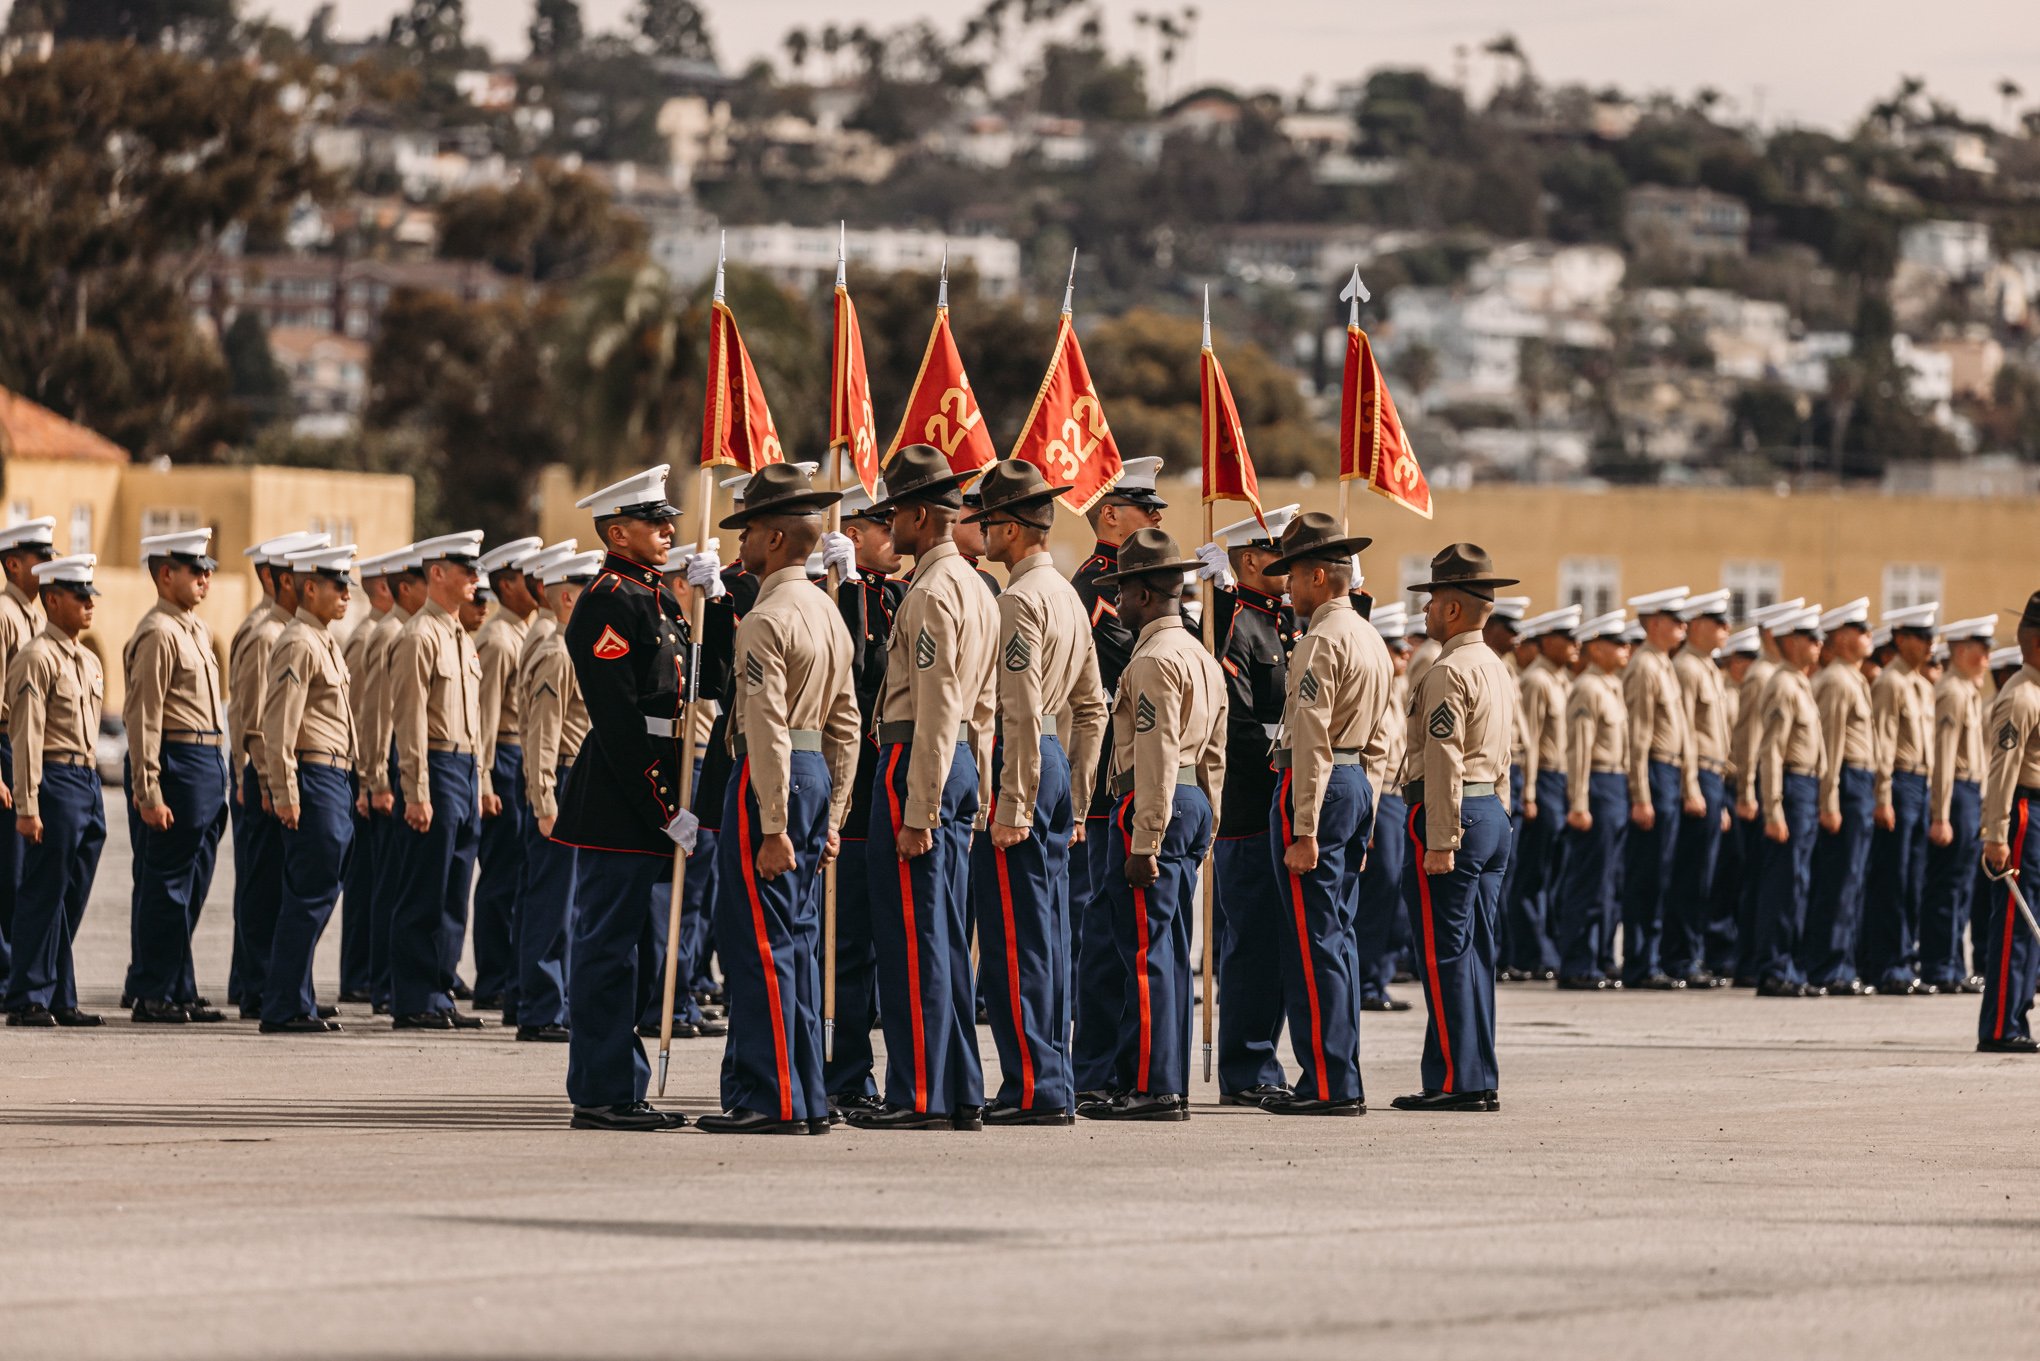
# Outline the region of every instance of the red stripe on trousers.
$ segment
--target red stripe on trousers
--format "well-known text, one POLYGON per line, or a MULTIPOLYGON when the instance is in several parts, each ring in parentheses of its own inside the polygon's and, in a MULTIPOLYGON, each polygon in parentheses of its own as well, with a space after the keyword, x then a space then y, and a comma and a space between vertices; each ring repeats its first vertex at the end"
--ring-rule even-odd
MULTIPOLYGON (((1995 1038, 2004 1039, 2007 1010, 2007 997, 2011 980, 2011 955, 2015 944, 2014 922, 2017 909, 2011 898, 2011 886, 2008 878, 2005 908, 2005 923, 2001 948, 2000 973, 1997 992, 1997 1010, 1994 1029, 1995 1038)), ((2017 799, 2019 828, 2012 841, 2009 869, 2012 876, 2016 876, 2021 868, 2029 820, 2029 805, 2026 799, 2017 799)))
MULTIPOLYGON (((1311 1030, 1318 1099, 1329 1100, 1329 1094, 1318 987, 1315 977, 1301 876, 1288 873, 1294 918, 1312 1023, 1311 1030)), ((1282 820, 1285 847, 1294 841, 1292 818, 1290 807, 1292 771, 1284 770, 1278 806, 1282 820)))
MULTIPOLYGON (((1153 1090, 1151 1066, 1152 1042, 1151 984, 1149 974, 1149 956, 1150 940, 1147 917, 1147 893, 1135 886, 1131 889, 1136 912, 1136 926, 1139 966, 1136 982, 1139 1013, 1139 1033, 1137 1069, 1141 1076, 1139 1091, 1150 1094, 1153 1090)), ((1132 859, 1130 825, 1133 794, 1125 795, 1121 807, 1120 826, 1127 858, 1132 859)))
POLYGON ((744 809, 745 797, 749 789, 749 760, 747 756, 739 769, 738 780, 740 865, 750 906, 772 1021, 779 1100, 779 1119, 786 1122, 793 1119, 790 1085, 790 1061, 780 987, 758 884, 751 830, 751 819, 744 809))
MULTIPOLYGON (((1035 1070, 1024 1024, 1020 980, 1020 962, 1015 927, 1015 917, 1006 851, 992 843, 1007 947, 1007 971, 1014 1030, 1021 1061, 1022 1095, 1021 1108, 1032 1108, 1035 1086, 1035 1070)), ((988 828, 995 823, 997 798, 993 795, 986 821, 988 828)))
POLYGON ((1417 832, 1418 820, 1423 805, 1419 803, 1409 809, 1409 837, 1416 856, 1416 875, 1423 926, 1426 975, 1428 981, 1427 998, 1432 1021, 1438 1033, 1445 1074, 1442 1092, 1451 1093, 1455 1091, 1455 1070, 1453 1052, 1442 997, 1438 970, 1434 915, 1428 875, 1423 872, 1422 859, 1426 849, 1417 832))
MULTIPOLYGON (((925 1114, 928 1105, 925 1034, 914 901, 911 879, 911 861, 898 857, 896 850, 910 989, 910 1005, 914 1054, 914 1110, 925 1114)), ((896 745, 888 761, 885 781, 895 835, 905 827, 900 802, 894 780, 902 748, 896 745)))

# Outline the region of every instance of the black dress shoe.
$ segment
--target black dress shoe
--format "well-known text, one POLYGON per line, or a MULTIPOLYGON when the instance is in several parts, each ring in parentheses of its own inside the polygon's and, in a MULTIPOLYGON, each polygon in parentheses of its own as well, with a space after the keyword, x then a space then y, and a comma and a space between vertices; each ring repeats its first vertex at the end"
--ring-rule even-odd
POLYGON ((1057 1108, 1023 1107, 994 1102, 983 1109, 983 1124, 987 1126, 1006 1127, 1033 1126, 1072 1126, 1075 1118, 1070 1112, 1057 1108))
POLYGON ((958 1132, 977 1132, 983 1130, 983 1108, 979 1106, 959 1106, 950 1116, 951 1128, 958 1132))
POLYGON ((338 1017, 339 1013, 338 1007, 330 1004, 318 1004, 315 1008, 315 1014, 319 1019, 330 1020, 338 1017))
POLYGON ((1553 981, 1558 977, 1556 969, 1547 968, 1535 971, 1534 976, 1534 981, 1553 981))
POLYGON ((1611 980, 1595 975, 1560 977, 1557 981, 1557 989, 1562 990, 1607 990, 1610 986, 1611 980))
POLYGON ((688 1122, 687 1116, 677 1112, 660 1112, 646 1102, 640 1101, 628 1105, 575 1107, 569 1126, 574 1129, 634 1132, 656 1132, 683 1128, 688 1122))
POLYGON ((1765 978, 1756 986, 1757 996, 1767 998, 1801 998, 1808 995, 1807 986, 1790 980, 1779 978, 1765 978))
POLYGON ((59 1027, 98 1027, 104 1023, 98 1014, 85 1012, 75 1007, 51 1009, 51 1015, 59 1027))
POLYGON ((1744 976, 1736 976, 1732 981, 1731 986, 1738 989, 1755 989, 1758 985, 1758 980, 1752 977, 1744 976))
POLYGON ((1074 1102, 1075 1108, 1080 1111, 1085 1104, 1093 1102, 1110 1102, 1121 1093, 1108 1089, 1092 1089, 1076 1092, 1074 1102))
POLYGON ((369 1004, 372 1000, 370 992, 359 990, 341 990, 338 999, 342 1004, 369 1004))
POLYGON ((211 1007, 202 1000, 186 1004, 183 1008, 188 1022, 206 1024, 223 1023, 226 1018, 223 1012, 211 1007))
POLYGON ((1124 1094, 1108 1102, 1092 1102, 1079 1106, 1078 1113, 1086 1118, 1098 1120, 1165 1122, 1188 1121, 1190 1114, 1186 1096, 1179 1094, 1150 1094, 1133 1092, 1124 1094))
POLYGON ((169 1024, 180 1025, 188 1023, 190 1018, 185 1006, 165 1001, 143 999, 132 1004, 132 1023, 137 1024, 169 1024))
MULTIPOLYGON (((672 1028, 672 1037, 676 1039, 698 1037, 699 1032, 694 1023, 675 1018, 672 1028)), ((661 1027, 656 1021, 639 1024, 636 1032, 640 1038, 656 1040, 661 1039, 661 1027)))
POLYGON ((570 1039, 570 1031, 567 1026, 555 1023, 532 1026, 517 1026, 515 1040, 522 1042, 567 1043, 570 1039))
POLYGON ((854 1128, 865 1130, 950 1130, 952 1126, 949 1113, 921 1112, 909 1107, 895 1107, 887 1105, 877 1110, 846 1109, 844 1113, 845 1122, 854 1128))
POLYGON ((2024 1037, 2009 1037, 2001 1039, 1987 1039, 1978 1041, 1977 1052, 2030 1055, 2040 1052, 2040 1040, 2024 1037))
POLYGON ((726 1036, 728 1032, 727 1022, 719 1019, 706 1018, 694 1023, 695 1032, 701 1037, 719 1037, 726 1036))
POLYGON ((1980 975, 1970 975, 1959 981, 1955 986, 1955 991, 1962 994, 1980 995, 1984 991, 1985 985, 1980 975))
POLYGON ((1640 990, 1661 991, 1684 990, 1686 986, 1686 981, 1660 973, 1650 975, 1626 986, 1640 990))
POLYGON ((1406 1000, 1385 996, 1368 996, 1361 1001, 1361 1010, 1371 1012, 1405 1012, 1412 1009, 1412 1004, 1406 1000))
POLYGON ((1712 989, 1727 986, 1727 980, 1705 969, 1686 976, 1684 980, 1687 987, 1694 989, 1712 989))
POLYGON ((1358 1117, 1366 1113, 1365 1103, 1361 1098, 1328 1100, 1292 1096, 1287 1098, 1273 1098, 1263 1103, 1261 1108, 1268 1113, 1277 1115, 1358 1117))
POLYGON ((450 1009, 439 1014, 446 1018, 452 1029, 475 1030, 484 1028, 486 1023, 482 1017, 450 1009))
POLYGON ((57 1021, 49 1009, 39 1004, 31 1004, 12 1010, 8 1013, 7 1025, 11 1027, 53 1028, 57 1025, 57 1021))
POLYGON ((1456 1093, 1447 1093, 1428 1089, 1421 1093, 1397 1097, 1391 1103, 1395 1109, 1414 1112, 1453 1111, 1493 1112, 1499 1110, 1498 1094, 1492 1090, 1456 1093))
POLYGON ((885 1106, 881 1098, 875 1095, 858 1094, 830 1095, 829 1100, 833 1112, 842 1117, 847 1117, 852 1111, 861 1111, 875 1113, 883 1111, 885 1106))
POLYGON ((1841 982, 1825 985, 1825 996, 1868 996, 1872 990, 1859 978, 1851 978, 1841 982))
POLYGON ((342 1031, 340 1023, 328 1021, 316 1016, 300 1016, 285 1021, 275 1022, 264 1020, 259 1027, 259 1034, 325 1034, 342 1031))
POLYGON ((251 1004, 244 1002, 237 1005, 237 1014, 239 1019, 259 1021, 261 1017, 261 1007, 259 1003, 251 1004))
POLYGON ((371 1006, 371 1011, 373 1015, 382 1016, 391 1014, 391 1007, 385 1003, 373 1003, 371 1006))
MULTIPOLYGON (((764 1113, 746 1109, 703 1115, 693 1122, 701 1132, 724 1134, 792 1135, 806 1136, 816 1132, 807 1118, 782 1120, 764 1113)), ((827 1130, 827 1120, 821 1120, 822 1132, 827 1130)))
POLYGON ((473 999, 473 1009, 477 1011, 499 1012, 503 1010, 505 999, 503 993, 492 993, 490 994, 478 994, 473 999))
MULTIPOLYGON (((1223 1106, 1242 1106, 1259 1107, 1269 1100, 1293 1096, 1295 1090, 1286 1084, 1259 1084, 1238 1092, 1221 1092, 1218 1103, 1223 1106)), ((1088 1099, 1111 1100, 1111 1094, 1080 1094, 1079 1105, 1088 1099)))
POLYGON ((470 986, 457 980, 449 990, 449 994, 455 1001, 473 1001, 474 995, 470 986))
POLYGON ((1936 990, 1916 979, 1901 979, 1890 981, 1880 981, 1875 987, 1875 996, 1904 996, 1927 995, 1936 990))
POLYGON ((1414 973, 1406 969, 1396 969, 1390 980, 1392 984, 1408 984, 1416 981, 1414 973))
POLYGON ((132 1009, 136 1004, 136 1000, 133 994, 124 991, 121 996, 119 1003, 120 1009, 132 1009))
POLYGON ((449 1013, 439 1012, 428 1012, 419 1014, 396 1017, 393 1022, 393 1030, 431 1030, 448 1031, 455 1027, 449 1013))

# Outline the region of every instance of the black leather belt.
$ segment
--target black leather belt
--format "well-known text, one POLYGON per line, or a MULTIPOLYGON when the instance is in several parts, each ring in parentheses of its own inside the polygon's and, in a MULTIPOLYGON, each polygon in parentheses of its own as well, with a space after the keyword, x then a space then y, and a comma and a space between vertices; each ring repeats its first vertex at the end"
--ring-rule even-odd
MULTIPOLYGON (((916 725, 912 720, 911 721, 881 722, 877 725, 877 738, 880 745, 903 745, 914 742, 916 725)), ((958 744, 968 744, 972 741, 968 722, 959 724, 955 739, 958 744)))
MULTIPOLYGON (((1114 775, 1110 783, 1110 790, 1114 797, 1124 796, 1135 788, 1135 772, 1125 771, 1114 775)), ((1177 785, 1195 785, 1197 781, 1196 767, 1186 765, 1178 767, 1175 781, 1177 785)))
MULTIPOLYGON (((821 732, 813 730, 788 730, 791 750, 820 753, 823 749, 821 732)), ((745 756, 748 749, 747 735, 739 734, 732 741, 733 754, 739 757, 745 756)))

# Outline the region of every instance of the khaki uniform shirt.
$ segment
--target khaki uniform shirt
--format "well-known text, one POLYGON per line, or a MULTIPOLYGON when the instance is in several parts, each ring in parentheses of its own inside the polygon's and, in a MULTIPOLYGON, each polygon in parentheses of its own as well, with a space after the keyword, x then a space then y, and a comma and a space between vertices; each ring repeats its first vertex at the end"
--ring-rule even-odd
POLYGON ((1876 768, 1871 728, 1871 687, 1856 664, 1832 661, 1822 667, 1811 683, 1813 695, 1818 707, 1826 759, 1821 778, 1819 810, 1824 813, 1840 812, 1840 779, 1843 766, 1855 766, 1870 772, 1876 768))
POLYGON ((1421 684, 1422 680, 1441 655, 1441 645, 1428 637, 1417 643, 1406 665, 1405 677, 1413 694, 1421 684))
POLYGON ((361 759, 364 770, 368 759, 365 733, 364 710, 368 692, 368 647, 388 611, 380 613, 370 612, 356 622, 343 641, 342 654, 350 676, 350 703, 363 754, 361 759))
POLYGON ((793 731, 816 732, 832 781, 828 828, 840 830, 849 810, 858 758, 860 717, 851 676, 852 645, 840 615, 826 592, 808 581, 804 565, 796 564, 765 576, 754 604, 737 625, 733 649, 735 682, 727 732, 731 751, 746 762, 764 836, 787 832, 793 731))
POLYGON ((1384 721, 1394 665, 1375 627, 1358 615, 1349 598, 1341 596, 1315 609, 1289 661, 1280 745, 1290 753, 1291 837, 1316 837, 1320 810, 1332 774, 1334 752, 1358 752, 1364 765, 1379 761, 1385 748, 1384 721))
POLYGON ((1507 770, 1517 719, 1517 691, 1500 659, 1474 630, 1456 636, 1441 648, 1437 661, 1413 687, 1407 722, 1407 746, 1402 778, 1405 786, 1420 779, 1424 786, 1427 849, 1458 849, 1462 840, 1460 815, 1464 783, 1493 782, 1504 809, 1508 807, 1507 770))
POLYGON ((515 683, 517 667, 529 623, 497 603, 472 637, 481 665, 478 756, 480 793, 484 796, 495 794, 514 799, 516 790, 497 791, 492 788, 492 773, 497 745, 520 745, 519 704, 515 683))
POLYGON ((1762 818, 1766 823, 1784 820, 1782 796, 1784 777, 1788 772, 1816 776, 1826 788, 1827 748, 1823 741, 1823 719, 1810 681, 1798 669, 1782 665, 1775 668, 1756 707, 1762 711, 1757 763, 1762 818))
MULTIPOLYGON (((1988 746, 1988 769, 1983 783, 1981 837, 1985 843, 2010 844, 2013 838, 2010 818, 2012 803, 2019 787, 2040 787, 2040 671, 2023 665, 1992 700, 1984 728, 1988 746)), ((2030 900, 2035 890, 2022 884, 2030 900)), ((20 750, 17 738, 16 761, 19 770, 20 750)))
POLYGON ((1737 698, 1735 718, 1731 730, 1730 764, 1736 778, 1738 801, 1755 802, 1757 797, 1758 748, 1764 717, 1763 696, 1768 683, 1780 668, 1778 663, 1767 657, 1760 656, 1752 662, 1736 692, 1737 698))
POLYGON ((473 754, 478 748, 480 664, 472 639, 455 616, 429 600, 401 630, 388 658, 388 680, 399 775, 406 804, 430 803, 426 753, 436 743, 473 754))
POLYGON ((1687 727, 1692 739, 1696 770, 1706 770, 1725 775, 1729 768, 1734 710, 1730 689, 1719 664, 1687 644, 1672 659, 1686 709, 1687 727))
POLYGON ((1932 770, 1930 778, 1930 821, 1949 821, 1953 787, 1957 781, 1981 782, 1985 770, 1982 721, 1985 706, 1982 692, 1974 683, 1951 669, 1934 688, 1935 717, 1932 770))
POLYGON ((1892 778, 1895 770, 1924 775, 1929 773, 1934 716, 1933 690, 1917 670, 1901 659, 1884 668, 1871 688, 1873 746, 1878 807, 1892 806, 1892 778))
POLYGON ((1108 717, 1089 620, 1075 588, 1054 569, 1052 556, 1044 550, 1015 563, 997 603, 999 652, 996 694, 1003 745, 1003 766, 992 815, 1002 826, 1032 827, 1041 774, 1040 739, 1061 721, 1068 727, 1071 789, 1092 790, 1108 717))
POLYGON ((39 816, 39 787, 46 756, 95 758, 103 700, 103 676, 98 658, 86 647, 47 625, 11 662, 6 678, 13 754, 13 792, 16 816, 39 816))
POLYGON ((245 623, 232 644, 229 661, 229 735, 232 751, 229 766, 237 774, 243 762, 252 766, 266 790, 267 764, 262 751, 261 712, 267 689, 267 665, 272 646, 292 619, 273 601, 265 601, 263 607, 245 623))
MULTIPOLYGON (((0 593, 0 676, 4 676, 12 661, 45 626, 46 620, 38 596, 23 593, 11 580, 0 593)), ((0 693, 0 735, 7 731, 8 702, 4 693, 0 693)))
POLYGON ((167 732, 187 739, 195 735, 223 736, 225 718, 220 677, 209 631, 194 612, 159 600, 140 620, 123 653, 125 685, 123 717, 129 740, 130 780, 134 801, 141 806, 161 805, 162 743, 167 732))
POLYGON ((1589 667, 1573 683, 1566 713, 1568 812, 1591 812, 1591 775, 1596 772, 1628 774, 1630 745, 1629 710, 1623 701, 1621 680, 1616 674, 1589 667))
POLYGON ((262 719, 267 785, 277 806, 296 806, 301 803, 297 778, 300 752, 343 758, 351 768, 358 762, 359 746, 350 699, 349 675, 341 644, 326 624, 301 608, 271 650, 262 719))
POLYGON ((558 817, 558 770, 572 765, 588 732, 590 721, 563 637, 556 625, 550 629, 530 631, 519 665, 520 712, 523 740, 523 777, 526 797, 536 818, 558 817))
POLYGON ((1220 807, 1225 769, 1225 734, 1229 702, 1220 665, 1184 626, 1180 615, 1170 614, 1143 627, 1121 678, 1112 712, 1113 772, 1134 774, 1130 855, 1158 855, 1173 808, 1174 790, 1187 766, 1215 812, 1220 807))
POLYGON ((365 674, 357 718, 357 728, 362 751, 364 784, 372 795, 392 793, 389 770, 393 734, 393 708, 389 664, 397 639, 411 616, 401 606, 395 606, 377 619, 364 647, 365 674))
POLYGON ((1545 769, 1567 772, 1567 706, 1572 677, 1541 654, 1522 672, 1517 686, 1525 733, 1524 758, 1524 788, 1526 801, 1534 799, 1537 777, 1545 769))
POLYGON ((1687 704, 1672 657, 1648 643, 1638 646, 1623 674, 1623 695, 1629 711, 1630 742, 1627 763, 1632 804, 1650 802, 1649 766, 1654 761, 1679 767, 1683 799, 1698 799, 1697 760, 1687 704))
POLYGON ((994 716, 998 611, 990 592, 951 542, 945 541, 917 560, 910 585, 897 610, 888 646, 885 674, 876 712, 879 723, 914 723, 919 739, 911 745, 903 825, 926 831, 938 826, 942 794, 958 740, 971 744, 983 771, 988 769, 994 716))
POLYGON ((1378 745, 1378 754, 1369 757, 1365 763, 1370 783, 1376 793, 1377 803, 1382 793, 1397 789, 1407 746, 1405 714, 1409 704, 1409 691, 1406 676, 1391 676, 1381 721, 1381 739, 1378 745))

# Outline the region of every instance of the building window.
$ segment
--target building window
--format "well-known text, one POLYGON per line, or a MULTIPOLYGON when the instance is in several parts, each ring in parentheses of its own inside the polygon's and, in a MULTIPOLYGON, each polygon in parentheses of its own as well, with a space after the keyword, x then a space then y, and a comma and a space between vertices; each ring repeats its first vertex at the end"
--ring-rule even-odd
POLYGON ((1611 612, 1621 605, 1621 577, 1619 560, 1606 557, 1567 557, 1560 560, 1558 571, 1559 595, 1563 605, 1579 605, 1588 618, 1611 612))
POLYGON ((141 536, 145 538, 199 528, 203 523, 198 509, 186 507, 150 507, 143 510, 141 518, 141 536))
POLYGON ((16 499, 9 502, 7 510, 7 527, 11 528, 33 518, 31 501, 23 499, 16 499))
POLYGON ((94 517, 93 507, 88 503, 74 503, 70 516, 69 552, 74 554, 91 552, 94 517))
POLYGON ((1942 572, 1938 564, 1895 563, 1886 565, 1883 574, 1883 611, 1888 612, 1940 600, 1942 591, 1942 572))
POLYGON ((1782 567, 1775 561, 1751 560, 1729 560, 1724 562, 1722 572, 1722 586, 1730 592, 1730 619, 1747 620, 1754 611, 1776 603, 1782 598, 1782 567))
POLYGON ((1431 575, 1431 558, 1423 554, 1406 554, 1399 559, 1399 584, 1403 599, 1412 615, 1421 616, 1428 598, 1427 593, 1412 592, 1409 588, 1415 583, 1427 581, 1431 575))

